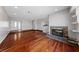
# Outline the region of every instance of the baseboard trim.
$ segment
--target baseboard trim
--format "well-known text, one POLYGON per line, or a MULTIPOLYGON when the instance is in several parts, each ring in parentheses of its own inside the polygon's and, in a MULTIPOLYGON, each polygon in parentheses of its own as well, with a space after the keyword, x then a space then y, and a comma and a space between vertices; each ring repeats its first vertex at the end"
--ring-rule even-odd
POLYGON ((30 29, 28 30, 23 30, 19 31, 15 30, 9 32, 12 33, 22 32, 33 31, 37 31, 44 32, 42 30, 34 29, 30 29))

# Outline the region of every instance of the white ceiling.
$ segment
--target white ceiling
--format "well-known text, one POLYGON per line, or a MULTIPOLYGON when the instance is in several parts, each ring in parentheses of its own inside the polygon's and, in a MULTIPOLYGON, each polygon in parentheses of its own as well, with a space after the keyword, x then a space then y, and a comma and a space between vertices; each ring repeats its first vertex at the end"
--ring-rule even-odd
POLYGON ((17 19, 17 18, 21 19, 19 18, 23 19, 27 19, 31 20, 36 19, 44 19, 48 18, 48 15, 52 14, 52 13, 60 11, 65 9, 69 7, 67 6, 20 6, 16 7, 12 6, 6 6, 4 7, 3 7, 7 13, 9 17, 10 17, 17 19))

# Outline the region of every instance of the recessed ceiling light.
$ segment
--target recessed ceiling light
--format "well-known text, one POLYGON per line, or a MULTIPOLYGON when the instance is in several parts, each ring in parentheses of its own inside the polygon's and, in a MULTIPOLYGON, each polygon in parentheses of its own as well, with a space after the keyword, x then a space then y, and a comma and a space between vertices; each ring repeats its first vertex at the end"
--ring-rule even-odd
POLYGON ((14 8, 18 8, 16 5, 14 8))

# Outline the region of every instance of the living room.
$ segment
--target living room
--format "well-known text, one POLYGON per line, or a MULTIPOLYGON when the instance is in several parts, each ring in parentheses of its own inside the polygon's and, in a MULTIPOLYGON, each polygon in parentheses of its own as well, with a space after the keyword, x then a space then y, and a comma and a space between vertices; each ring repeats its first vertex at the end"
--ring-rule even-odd
POLYGON ((4 52, 10 51, 8 52, 12 51, 16 52, 19 51, 23 51, 28 52, 26 51, 32 52, 30 51, 36 52, 38 51, 43 52, 41 51, 45 52, 48 51, 55 52, 57 51, 62 52, 79 51, 79 37, 78 39, 79 34, 78 31, 79 33, 78 25, 79 27, 78 21, 79 15, 78 17, 79 7, 69 6, 1 6, 0 9, 0 44, 1 42, 0 47, 0 51, 6 51, 4 52), (41 43, 39 43, 38 39, 42 39, 43 40, 39 42, 41 43), (30 46, 31 44, 36 47, 32 47, 30 46), (27 47, 29 45, 30 48, 32 48, 32 50, 27 47), (56 42, 54 41, 55 39, 56 41, 56 42), (54 42, 55 42, 54 45, 53 42, 54 42), (50 48, 50 49, 48 48, 49 46, 50 48), (26 42, 24 41, 27 40, 26 42), (27 42, 28 44, 25 43, 27 42), (61 48, 59 47, 62 46, 61 48), (52 43, 53 45, 52 47, 52 43), (64 49, 63 47, 64 45, 64 49), (66 50, 65 48, 66 46, 66 50), (1 25, 2 24, 4 25, 1 25), (21 45, 23 46, 20 46, 21 45), (47 46, 44 46, 45 45, 47 46), (18 46, 20 47, 17 47, 18 46), (24 48, 25 47, 27 48, 24 48), (42 48, 43 47, 45 48, 42 48))

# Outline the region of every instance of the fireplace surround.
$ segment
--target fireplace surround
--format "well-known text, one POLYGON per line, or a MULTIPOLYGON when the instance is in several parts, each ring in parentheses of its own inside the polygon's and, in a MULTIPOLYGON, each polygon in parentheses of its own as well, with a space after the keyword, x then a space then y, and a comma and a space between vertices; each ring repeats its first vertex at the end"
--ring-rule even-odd
POLYGON ((62 37, 68 37, 68 27, 66 26, 50 26, 50 34, 62 37))
POLYGON ((51 29, 52 34, 58 36, 63 37, 63 29, 51 29))

